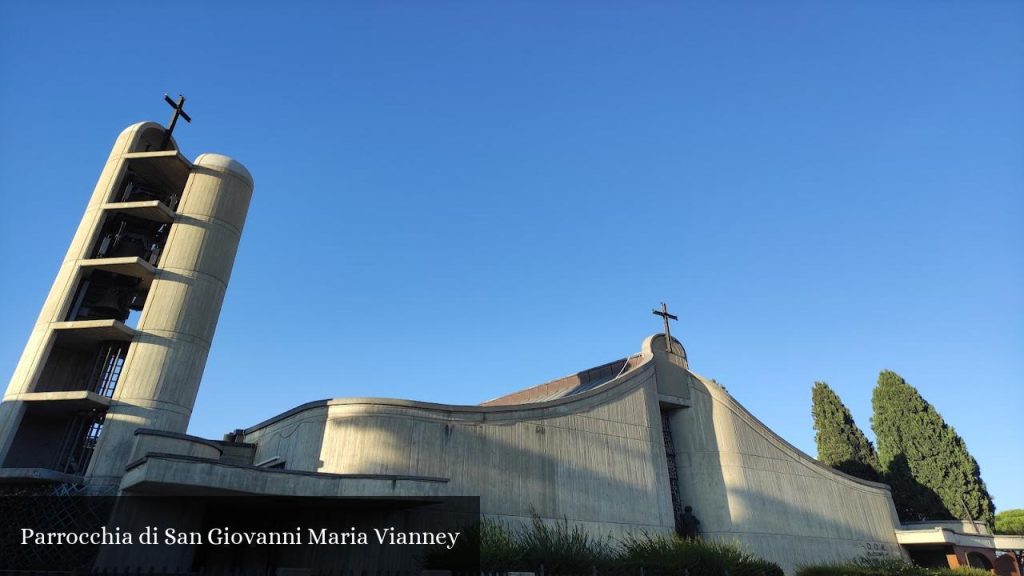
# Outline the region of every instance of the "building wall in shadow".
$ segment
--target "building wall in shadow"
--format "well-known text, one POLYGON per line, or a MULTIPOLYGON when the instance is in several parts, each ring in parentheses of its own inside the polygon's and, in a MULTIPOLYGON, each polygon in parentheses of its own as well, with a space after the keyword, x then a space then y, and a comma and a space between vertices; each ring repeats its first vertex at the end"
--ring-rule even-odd
MULTIPOLYGON (((568 520, 602 536, 644 531, 671 534, 674 524, 653 364, 620 376, 615 385, 551 402, 502 407, 448 406, 393 400, 369 399, 334 400, 298 411, 272 423, 246 431, 245 441, 257 444, 256 461, 284 460, 286 469, 349 475, 387 475, 442 478, 444 495, 480 495, 482 514, 513 525, 528 522, 534 514, 551 521, 568 520)), ((438 484, 403 484, 438 496, 438 484)))
POLYGON ((775 561, 789 573, 801 565, 843 561, 863 557, 903 555, 894 535, 899 523, 888 486, 858 479, 827 467, 784 441, 741 406, 724 388, 691 372, 689 381, 692 407, 673 413, 673 425, 682 498, 698 515, 704 537, 738 542, 754 554, 775 561))

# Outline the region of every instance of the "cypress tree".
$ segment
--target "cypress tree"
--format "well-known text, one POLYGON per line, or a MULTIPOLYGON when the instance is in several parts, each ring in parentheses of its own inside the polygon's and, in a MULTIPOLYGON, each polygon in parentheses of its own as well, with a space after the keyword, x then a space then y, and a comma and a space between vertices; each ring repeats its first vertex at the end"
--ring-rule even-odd
POLYGON ((872 399, 874 414, 871 423, 876 436, 879 460, 887 482, 893 487, 893 498, 901 519, 908 520, 959 518, 970 519, 992 525, 994 506, 982 480, 977 462, 969 453, 963 440, 921 396, 916 389, 908 384, 897 374, 887 370, 881 372, 872 399))
POLYGON ((833 390, 825 382, 816 382, 812 388, 812 411, 818 455, 818 459, 825 464, 848 474, 867 480, 876 481, 880 480, 878 459, 873 446, 861 430, 855 423, 850 412, 833 390))

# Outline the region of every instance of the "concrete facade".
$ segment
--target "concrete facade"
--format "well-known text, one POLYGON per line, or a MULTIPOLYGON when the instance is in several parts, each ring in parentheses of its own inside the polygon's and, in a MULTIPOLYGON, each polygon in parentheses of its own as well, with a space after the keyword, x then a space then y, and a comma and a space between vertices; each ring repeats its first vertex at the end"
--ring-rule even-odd
POLYGON ((645 340, 639 354, 473 407, 375 398, 337 399, 308 403, 235 434, 225 446, 244 446, 251 450, 250 461, 195 456, 198 438, 183 438, 181 445, 154 453, 138 448, 120 487, 127 492, 150 493, 171 485, 197 493, 213 490, 246 494, 334 496, 417 496, 480 495, 482 515, 510 525, 526 523, 534 514, 552 522, 564 519, 595 535, 616 537, 631 533, 674 533, 676 506, 691 505, 702 522, 702 536, 739 545, 792 571, 799 565, 875 556, 902 556, 894 531, 899 525, 887 486, 856 479, 821 465, 771 432, 718 385, 690 371, 677 341, 667 354, 662 334, 645 340), (674 451, 667 446, 663 418, 667 418, 674 451), (678 503, 673 502, 672 476, 678 477, 678 503))
POLYGON ((893 530, 899 523, 888 486, 858 479, 828 468, 784 441, 750 414, 720 386, 695 375, 691 382, 693 406, 671 414, 682 497, 699 511, 705 536, 727 541, 738 540, 756 555, 774 560, 789 571, 797 565, 865 557, 901 556, 893 530))

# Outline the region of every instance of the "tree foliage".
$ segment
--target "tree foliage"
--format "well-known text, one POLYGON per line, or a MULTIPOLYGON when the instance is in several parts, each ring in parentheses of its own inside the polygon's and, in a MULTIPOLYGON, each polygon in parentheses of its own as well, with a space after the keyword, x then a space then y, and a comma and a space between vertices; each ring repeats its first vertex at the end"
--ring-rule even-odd
POLYGON ((833 390, 825 382, 815 382, 812 391, 812 414, 814 422, 815 436, 819 460, 825 464, 848 474, 864 479, 874 481, 880 480, 880 466, 874 447, 854 421, 850 412, 833 390))
POLYGON ((874 414, 871 422, 877 441, 878 456, 887 482, 892 486, 894 503, 902 520, 945 519, 951 518, 970 519, 992 525, 994 506, 982 480, 977 462, 969 453, 963 440, 921 396, 915 388, 906 383, 902 377, 892 371, 881 371, 872 399, 874 414))
POLYGON ((994 519, 994 532, 998 534, 1019 535, 1024 535, 1024 509, 1011 509, 998 513, 994 519))

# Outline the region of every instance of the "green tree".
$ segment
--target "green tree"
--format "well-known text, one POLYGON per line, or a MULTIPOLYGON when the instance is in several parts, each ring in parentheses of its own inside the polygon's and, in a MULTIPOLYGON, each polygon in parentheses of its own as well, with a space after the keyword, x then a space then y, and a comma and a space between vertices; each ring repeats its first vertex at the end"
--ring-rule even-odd
POLYGON ((850 412, 837 395, 826 383, 818 381, 812 386, 812 414, 816 433, 815 438, 819 460, 825 464, 848 474, 864 479, 874 481, 880 480, 880 468, 878 458, 871 443, 854 421, 850 412))
POLYGON ((1024 535, 1024 509, 1011 509, 999 513, 995 516, 994 523, 994 532, 998 534, 1020 535, 1024 535))
POLYGON ((971 519, 992 525, 994 506, 981 478, 978 463, 969 453, 963 440, 921 396, 916 389, 908 384, 896 373, 887 370, 881 372, 872 397, 874 415, 871 421, 876 438, 879 459, 887 482, 893 487, 893 498, 902 520, 958 518, 971 519))

